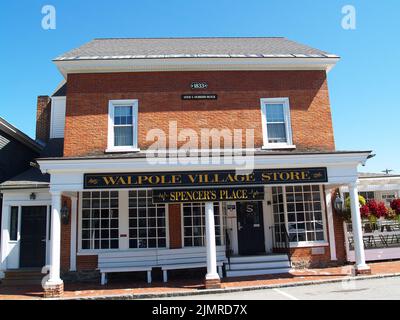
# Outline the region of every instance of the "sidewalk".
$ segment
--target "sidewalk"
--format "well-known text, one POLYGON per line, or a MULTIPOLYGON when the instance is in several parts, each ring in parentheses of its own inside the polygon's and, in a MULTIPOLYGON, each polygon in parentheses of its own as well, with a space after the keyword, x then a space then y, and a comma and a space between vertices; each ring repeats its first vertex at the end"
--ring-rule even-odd
MULTIPOLYGON (((119 280, 111 281, 108 285, 104 286, 94 283, 66 283, 65 288, 64 299, 85 298, 124 297, 135 298, 144 295, 171 294, 204 293, 204 289, 203 280, 200 278, 191 280, 176 280, 172 279, 168 283, 156 282, 149 285, 144 282, 119 280)), ((228 290, 254 288, 266 286, 303 284, 325 281, 335 281, 348 278, 351 274, 351 266, 329 268, 296 270, 287 274, 244 277, 226 278, 222 280, 222 288, 228 290)), ((0 300, 17 299, 41 299, 43 294, 42 290, 40 286, 15 287, 7 287, 0 285, 0 300)), ((372 275, 366 277, 382 276, 396 274, 400 274, 400 261, 395 261, 391 262, 370 263, 372 275)))

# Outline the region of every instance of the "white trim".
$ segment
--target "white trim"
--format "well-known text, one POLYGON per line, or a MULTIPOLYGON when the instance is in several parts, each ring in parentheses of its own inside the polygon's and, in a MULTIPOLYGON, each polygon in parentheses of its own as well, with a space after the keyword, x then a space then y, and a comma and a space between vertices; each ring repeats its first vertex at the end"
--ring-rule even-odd
POLYGON ((260 98, 261 112, 262 129, 263 137, 263 145, 262 149, 292 149, 296 147, 293 144, 292 137, 292 133, 290 113, 290 106, 288 97, 284 97, 280 98, 260 98), (266 116, 267 111, 266 110, 266 104, 283 104, 284 117, 285 123, 286 135, 287 143, 268 143, 268 134, 266 116))
POLYGON ((106 152, 137 152, 141 150, 138 147, 138 99, 127 99, 125 100, 110 100, 108 110, 108 137, 107 141, 108 141, 106 152), (132 129, 133 129, 133 146, 114 146, 114 109, 118 106, 128 106, 132 108, 133 125, 132 129))
POLYGON ((7 205, 3 203, 2 208, 1 232, 1 241, 0 246, 1 244, 0 257, 0 279, 4 277, 4 273, 3 271, 7 270, 8 245, 9 241, 9 219, 11 208, 12 207, 7 204, 7 205))
POLYGON ((327 212, 326 211, 328 226, 329 233, 330 255, 332 261, 333 261, 337 260, 336 249, 335 235, 334 224, 333 216, 332 203, 332 189, 326 187, 325 192, 325 204, 327 212))
POLYGON ((71 199, 71 226, 70 247, 70 271, 76 271, 76 262, 77 242, 76 244, 77 236, 77 222, 78 208, 77 203, 78 205, 78 201, 77 197, 70 197, 71 199))
POLYGON ((314 247, 328 247, 329 245, 330 244, 326 241, 302 241, 304 242, 300 242, 294 243, 295 242, 290 243, 290 248, 297 248, 314 247))
MULTIPOLYGON (((87 158, 63 159, 39 159, 37 160, 43 173, 60 174, 100 172, 131 172, 168 171, 177 170, 179 171, 213 169, 238 169, 233 157, 224 162, 224 157, 213 157, 210 163, 196 163, 197 156, 194 158, 188 157, 186 163, 170 163, 167 158, 159 158, 160 163, 152 166, 146 157, 142 158, 95 158, 91 159, 87 158)), ((286 155, 274 154, 260 155, 254 156, 254 164, 255 168, 296 168, 316 166, 329 167, 336 167, 346 169, 352 169, 351 176, 353 181, 357 181, 357 166, 366 162, 371 152, 367 152, 347 153, 297 154, 284 154, 286 155)), ((346 183, 348 180, 336 181, 330 181, 330 183, 335 184, 346 183)), ((347 173, 343 172, 340 176, 343 177, 347 173)), ((53 188, 54 181, 51 182, 53 188)))
POLYGON ((337 55, 330 57, 316 57, 296 58, 292 57, 252 58, 209 58, 180 58, 152 59, 118 59, 98 60, 94 59, 80 60, 55 60, 54 62, 62 74, 66 79, 67 74, 76 73, 93 73, 116 72, 141 72, 164 71, 189 71, 248 70, 321 70, 329 72, 340 59, 337 55))

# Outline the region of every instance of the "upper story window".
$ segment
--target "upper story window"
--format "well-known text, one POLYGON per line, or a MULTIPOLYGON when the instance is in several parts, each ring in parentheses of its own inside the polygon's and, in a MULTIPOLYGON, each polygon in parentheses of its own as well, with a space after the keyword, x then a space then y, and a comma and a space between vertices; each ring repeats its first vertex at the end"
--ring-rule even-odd
POLYGON ((263 148, 269 149, 274 148, 296 148, 292 143, 292 136, 290 118, 289 98, 265 98, 261 100, 262 121, 263 137, 263 148))
POLYGON ((138 113, 138 100, 111 100, 109 103, 109 113, 108 136, 108 146, 107 151, 116 152, 138 151, 137 136, 137 131, 138 127, 137 123, 138 113))

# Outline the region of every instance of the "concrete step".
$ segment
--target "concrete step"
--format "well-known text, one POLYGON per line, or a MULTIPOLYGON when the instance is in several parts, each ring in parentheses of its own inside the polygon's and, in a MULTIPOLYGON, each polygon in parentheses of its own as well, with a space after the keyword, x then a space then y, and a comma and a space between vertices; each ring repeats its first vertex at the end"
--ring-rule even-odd
POLYGON ((36 285, 41 285, 41 283, 42 279, 2 279, 1 282, 0 286, 13 286, 11 287, 17 286, 36 285))
POLYGON ((265 269, 286 268, 290 268, 290 264, 288 260, 288 259, 281 261, 261 262, 240 263, 236 263, 226 264, 227 271, 228 270, 240 270, 261 269, 265 269))
POLYGON ((240 263, 259 262, 266 262, 283 261, 287 261, 289 257, 285 254, 273 254, 271 255, 266 255, 246 256, 234 256, 230 257, 230 262, 233 263, 240 263))
POLYGON ((279 274, 284 274, 289 272, 290 268, 275 268, 270 269, 266 269, 240 270, 230 270, 226 272, 226 276, 229 277, 234 277, 247 276, 258 275, 279 274))
POLYGON ((4 273, 4 278, 7 279, 30 279, 41 278, 45 275, 40 272, 25 272, 7 271, 5 272, 4 273))
POLYGON ((45 275, 40 272, 40 269, 20 269, 16 270, 8 270, 4 272, 4 279, 1 280, 1 286, 12 286, 35 285, 40 285, 42 280, 45 275))

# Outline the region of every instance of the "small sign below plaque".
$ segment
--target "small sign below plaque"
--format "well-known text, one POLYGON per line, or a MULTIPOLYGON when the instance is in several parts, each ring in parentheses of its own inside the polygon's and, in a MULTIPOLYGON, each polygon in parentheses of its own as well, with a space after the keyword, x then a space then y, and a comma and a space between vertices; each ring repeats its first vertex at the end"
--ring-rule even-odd
POLYGON ((217 95, 215 94, 185 94, 181 96, 182 98, 182 100, 217 100, 217 95))

